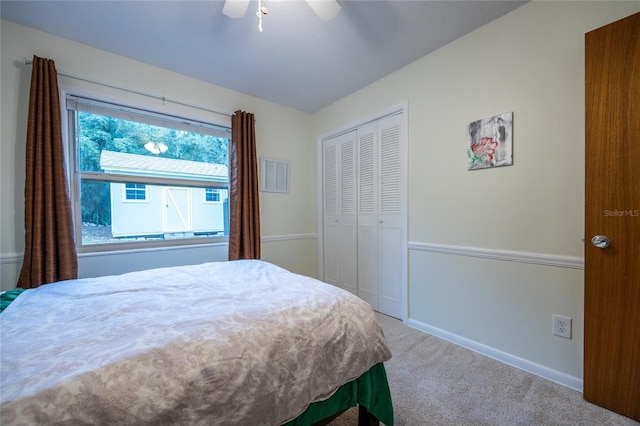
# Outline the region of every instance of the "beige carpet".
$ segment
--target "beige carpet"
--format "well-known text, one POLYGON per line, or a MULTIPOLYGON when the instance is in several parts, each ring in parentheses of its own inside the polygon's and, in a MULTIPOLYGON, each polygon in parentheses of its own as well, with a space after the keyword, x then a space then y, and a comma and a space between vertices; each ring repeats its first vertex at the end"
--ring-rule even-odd
MULTIPOLYGON (((377 316, 394 357, 385 364, 394 405, 395 424, 399 426, 498 425, 547 425, 639 426, 637 422, 586 402, 582 397, 581 393, 406 326, 401 321, 379 314, 377 316)), ((357 409, 351 409, 332 422, 331 426, 357 425, 357 409)))

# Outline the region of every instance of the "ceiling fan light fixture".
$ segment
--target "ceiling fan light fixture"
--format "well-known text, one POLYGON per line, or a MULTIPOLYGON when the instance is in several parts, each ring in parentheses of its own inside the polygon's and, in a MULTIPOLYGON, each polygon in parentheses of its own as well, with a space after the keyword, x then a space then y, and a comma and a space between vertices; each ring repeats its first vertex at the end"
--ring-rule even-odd
POLYGON ((161 142, 152 142, 150 141, 145 144, 144 143, 144 148, 148 150, 150 152, 157 155, 166 152, 168 149, 167 145, 161 142))
MULTIPOLYGON (((340 11, 341 7, 336 0, 306 0, 306 2, 321 20, 328 21, 336 17, 340 11)), ((226 0, 223 9, 223 14, 232 18, 240 18, 244 16, 251 0, 226 0)), ((268 8, 263 5, 263 0, 258 0, 258 11, 255 13, 259 20, 258 27, 259 31, 262 32, 262 23, 263 15, 267 15, 269 12, 268 8)))
POLYGON ((262 19, 263 15, 265 15, 269 13, 269 11, 267 7, 263 5, 262 0, 258 0, 258 10, 256 14, 259 20, 259 23, 258 28, 261 33, 263 31, 262 24, 262 19))

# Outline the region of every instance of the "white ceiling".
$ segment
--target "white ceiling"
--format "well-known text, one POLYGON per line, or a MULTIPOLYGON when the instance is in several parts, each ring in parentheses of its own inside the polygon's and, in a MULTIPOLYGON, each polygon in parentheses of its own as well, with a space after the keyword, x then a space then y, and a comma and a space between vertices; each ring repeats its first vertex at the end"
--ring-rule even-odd
POLYGON ((0 3, 1 18, 211 83, 251 95, 305 112, 312 113, 404 66, 522 5, 527 1, 451 1, 393 1, 337 0, 342 8, 336 18, 327 22, 320 20, 305 1, 264 0, 270 12, 263 20, 263 33, 258 32, 257 0, 252 0, 249 9, 243 18, 233 19, 222 14, 223 1, 94 1, 6 1, 0 3))

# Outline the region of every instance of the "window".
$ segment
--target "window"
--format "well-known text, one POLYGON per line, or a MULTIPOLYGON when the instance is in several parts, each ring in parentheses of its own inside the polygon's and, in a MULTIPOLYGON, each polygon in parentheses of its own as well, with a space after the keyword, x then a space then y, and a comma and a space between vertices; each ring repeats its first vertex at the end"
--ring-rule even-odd
POLYGON ((76 96, 67 95, 66 100, 69 122, 70 150, 73 154, 74 178, 72 189, 77 244, 79 251, 99 251, 150 246, 200 243, 223 238, 228 235, 228 149, 230 134, 229 128, 180 117, 172 116, 76 96))
POLYGON ((129 183, 125 185, 125 200, 130 201, 146 201, 146 185, 142 184, 133 184, 129 183))
POLYGON ((205 188, 205 202, 219 202, 220 200, 220 190, 215 188, 205 188))

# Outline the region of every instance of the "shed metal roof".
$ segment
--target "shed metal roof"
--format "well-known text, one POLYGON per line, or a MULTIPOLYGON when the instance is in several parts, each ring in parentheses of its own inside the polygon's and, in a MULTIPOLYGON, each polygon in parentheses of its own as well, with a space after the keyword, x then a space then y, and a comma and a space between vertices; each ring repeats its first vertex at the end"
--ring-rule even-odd
POLYGON ((226 165, 175 159, 153 156, 116 152, 103 150, 101 154, 100 163, 100 167, 106 172, 112 173, 143 174, 149 174, 157 176, 172 176, 188 178, 206 178, 218 180, 228 178, 228 168, 226 165))

